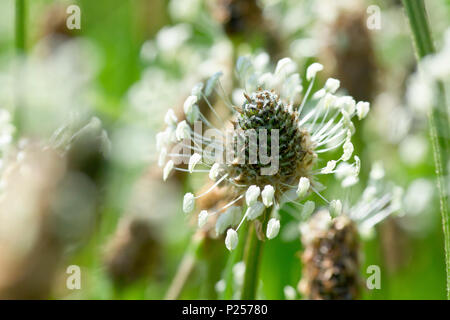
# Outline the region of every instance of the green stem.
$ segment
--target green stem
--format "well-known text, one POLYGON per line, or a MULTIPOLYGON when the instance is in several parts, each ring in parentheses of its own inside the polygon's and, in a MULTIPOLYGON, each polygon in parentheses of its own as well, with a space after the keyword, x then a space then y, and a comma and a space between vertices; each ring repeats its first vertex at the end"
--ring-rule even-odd
POLYGON ((200 234, 194 234, 189 245, 188 246, 181 262, 179 266, 176 274, 169 288, 165 298, 167 300, 173 300, 178 299, 181 294, 198 259, 199 251, 201 249, 204 242, 204 235, 200 234))
POLYGON ((245 257, 245 270, 244 281, 241 296, 241 300, 255 300, 258 285, 259 275, 259 266, 261 258, 262 252, 263 242, 257 238, 254 223, 249 228, 249 232, 247 240, 248 243, 246 248, 245 257))
MULTIPOLYGON (((20 58, 25 53, 26 45, 26 0, 16 0, 15 5, 15 47, 16 55, 20 58)), ((25 91, 23 87, 23 81, 20 77, 18 73, 16 77, 15 92, 15 102, 14 119, 14 123, 17 129, 16 134, 17 136, 22 128, 22 123, 23 115, 24 111, 22 110, 23 104, 21 93, 25 91)))
MULTIPOLYGON (((428 114, 430 136, 433 148, 434 158, 437 177, 437 182, 440 198, 440 204, 445 242, 445 255, 447 278, 447 298, 450 299, 450 215, 448 205, 448 195, 446 181, 446 177, 448 177, 449 149, 449 131, 450 123, 445 98, 444 88, 442 83, 438 83, 440 99, 436 106, 433 107, 428 114)), ((409 21, 414 40, 418 61, 427 55, 435 52, 426 13, 424 2, 423 0, 403 0, 403 4, 409 21)))
POLYGON ((230 254, 225 268, 224 277, 226 285, 225 286, 225 290, 221 298, 225 300, 229 300, 233 298, 234 287, 233 266, 237 263, 242 259, 245 245, 246 241, 245 240, 247 235, 248 227, 248 223, 244 223, 241 227, 239 231, 239 239, 243 239, 238 242, 238 245, 235 250, 233 250, 230 254))
POLYGON ((23 53, 25 51, 26 27, 26 5, 25 0, 16 0, 15 23, 15 45, 16 49, 19 54, 23 53))
MULTIPOLYGON (((245 263, 245 269, 243 286, 241 294, 241 300, 255 300, 258 287, 259 279, 259 270, 261 262, 264 241, 259 240, 256 233, 255 223, 252 223, 249 227, 249 229, 244 259, 245 263)), ((271 213, 272 208, 267 208, 264 214, 262 224, 263 228, 262 232, 265 232, 267 221, 271 213)))
POLYGON ((207 239, 210 241, 205 241, 202 247, 202 260, 205 260, 206 269, 205 274, 206 274, 206 278, 201 288, 201 297, 208 300, 217 300, 219 297, 218 293, 216 289, 216 284, 221 280, 223 271, 223 267, 226 261, 225 257, 228 250, 224 249, 224 242, 220 239, 207 239))

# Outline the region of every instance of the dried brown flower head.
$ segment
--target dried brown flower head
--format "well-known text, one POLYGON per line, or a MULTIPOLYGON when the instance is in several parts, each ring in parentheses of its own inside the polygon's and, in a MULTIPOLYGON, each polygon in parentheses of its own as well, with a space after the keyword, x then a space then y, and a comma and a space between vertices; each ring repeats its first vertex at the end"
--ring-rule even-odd
POLYGON ((330 220, 328 211, 324 210, 316 213, 308 223, 307 228, 309 230, 302 235, 302 241, 305 249, 302 255, 302 261, 304 265, 302 278, 299 284, 299 291, 308 299, 321 299, 329 300, 358 299, 360 294, 359 261, 359 244, 358 233, 355 224, 346 215, 341 215, 334 219, 330 220))

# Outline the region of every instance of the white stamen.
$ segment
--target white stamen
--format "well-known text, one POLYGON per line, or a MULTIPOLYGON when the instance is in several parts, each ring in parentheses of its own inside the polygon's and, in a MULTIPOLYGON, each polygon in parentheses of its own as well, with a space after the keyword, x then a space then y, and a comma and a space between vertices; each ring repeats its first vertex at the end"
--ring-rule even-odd
POLYGON ((209 178, 212 180, 216 180, 219 174, 220 166, 220 164, 218 163, 214 163, 209 172, 209 178))
POLYGON ((351 117, 355 111, 356 105, 356 103, 354 99, 350 96, 342 96, 344 97, 339 97, 336 102, 337 107, 345 111, 348 115, 348 117, 351 117))
MULTIPOLYGON (((324 107, 328 109, 328 108, 333 107, 335 106, 337 99, 337 97, 330 93, 327 93, 324 97, 323 103, 324 101, 324 107)), ((325 117, 326 119, 326 116, 325 117)))
POLYGON ((326 90, 322 88, 323 89, 320 89, 313 94, 312 99, 314 100, 318 100, 326 96, 326 90))
POLYGON ((191 193, 186 193, 183 200, 183 210, 185 213, 189 213, 193 211, 194 210, 195 202, 195 198, 193 194, 191 193))
POLYGON ((246 200, 247 206, 250 206, 256 202, 260 194, 260 189, 259 187, 255 185, 251 185, 246 192, 246 200))
POLYGON ((319 63, 313 63, 307 68, 307 72, 306 77, 308 81, 309 81, 316 76, 317 72, 322 71, 323 69, 323 65, 319 63))
POLYGON ((158 161, 158 166, 161 167, 164 165, 167 155, 167 148, 163 147, 160 152, 159 158, 158 161))
POLYGON ((355 167, 354 172, 355 176, 358 176, 360 172, 361 162, 359 157, 355 155, 354 157, 355 163, 355 167))
POLYGON ((200 154, 196 153, 194 153, 190 158, 189 160, 188 169, 190 173, 193 173, 195 167, 201 159, 202 158, 200 154))
POLYGON ((347 188, 352 186, 356 184, 359 180, 359 178, 357 176, 353 175, 351 175, 342 180, 341 185, 343 188, 347 188))
POLYGON ((289 58, 283 58, 278 61, 275 71, 274 75, 279 75, 283 73, 283 72, 286 73, 291 71, 291 69, 294 69, 295 63, 289 58))
POLYGON ((342 160, 344 161, 348 161, 351 157, 352 153, 353 155, 354 148, 353 144, 349 141, 351 140, 346 140, 346 141, 343 146, 343 151, 342 160))
POLYGON ((222 72, 217 72, 207 80, 205 88, 205 95, 208 96, 212 93, 212 91, 216 85, 218 83, 219 79, 223 74, 222 72))
POLYGON ((306 194, 308 191, 310 187, 310 181, 309 179, 305 177, 301 177, 299 181, 298 187, 296 192, 298 197, 303 198, 306 194))
POLYGON ((338 163, 334 160, 331 160, 327 162, 327 166, 323 168, 322 167, 321 173, 325 174, 329 174, 333 172, 334 168, 336 167, 336 163, 338 163))
POLYGON ((370 109, 370 105, 369 102, 368 102, 361 101, 356 104, 356 110, 359 121, 366 117, 370 109))
POLYGON ((201 228, 207 223, 208 218, 208 214, 207 210, 203 210, 199 213, 198 220, 198 227, 201 228))
POLYGON ((249 206, 245 214, 247 218, 247 220, 253 220, 259 217, 263 212, 265 207, 264 204, 258 201, 249 206))
POLYGON ((280 228, 280 221, 277 219, 273 218, 269 220, 267 227, 266 235, 268 239, 272 239, 276 237, 278 235, 280 228))
POLYGON ((204 86, 202 82, 200 82, 196 84, 191 91, 191 95, 194 96, 200 97, 200 96, 202 92, 202 90, 204 86))
POLYGON ((190 95, 185 101, 183 108, 187 119, 191 124, 195 122, 198 118, 200 114, 198 107, 196 104, 198 99, 198 97, 194 95, 190 95))
POLYGON ((329 210, 331 217, 334 218, 338 216, 342 213, 342 202, 339 200, 332 200, 330 203, 329 210))
POLYGON ((184 139, 189 139, 190 137, 190 128, 185 119, 179 123, 178 124, 175 132, 177 140, 180 141, 184 139))
POLYGON ((185 114, 187 114, 190 110, 197 102, 198 101, 198 97, 195 95, 190 95, 185 101, 183 107, 185 114))
POLYGON ((338 90, 340 85, 340 81, 336 79, 332 78, 330 78, 326 81, 325 85, 325 89, 327 92, 334 93, 338 90))
POLYGON ((169 175, 173 169, 174 167, 174 162, 171 160, 169 160, 167 164, 165 166, 163 170, 163 180, 166 181, 169 175))
POLYGON ((227 249, 231 251, 235 249, 238 243, 238 235, 236 231, 232 229, 227 230, 227 234, 225 240, 225 244, 227 248, 227 249))
POLYGON ((178 120, 173 109, 169 109, 166 114, 165 117, 165 123, 169 126, 176 126, 178 120))
POLYGON ((261 194, 263 202, 266 207, 269 207, 273 205, 273 202, 275 190, 272 185, 266 185, 264 188, 264 189, 261 194))

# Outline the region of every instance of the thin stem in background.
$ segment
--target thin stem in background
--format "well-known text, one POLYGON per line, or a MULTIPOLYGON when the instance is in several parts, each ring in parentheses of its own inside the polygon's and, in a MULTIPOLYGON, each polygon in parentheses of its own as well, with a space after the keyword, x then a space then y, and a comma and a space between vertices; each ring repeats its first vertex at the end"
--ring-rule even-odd
POLYGON ((167 300, 174 300, 178 299, 182 292, 185 286, 190 275, 193 270, 198 259, 198 253, 204 241, 204 235, 198 233, 193 236, 190 244, 189 244, 181 262, 179 266, 176 274, 169 288, 165 298, 167 300))
MULTIPOLYGON (((447 278, 447 298, 450 299, 450 215, 448 205, 448 195, 446 181, 446 177, 448 177, 449 149, 449 141, 450 137, 449 132, 450 123, 445 98, 444 88, 441 82, 438 84, 440 99, 436 106, 431 109, 428 114, 430 136, 432 142, 440 201, 440 208, 441 212, 445 242, 445 255, 447 278)), ((424 2, 423 0, 403 0, 405 11, 409 21, 414 41, 418 60, 419 62, 424 57, 435 52, 430 30, 428 23, 424 2)))
MULTIPOLYGON (((16 0, 15 5, 15 49, 17 57, 17 64, 20 64, 20 61, 26 50, 26 0, 16 0)), ((25 91, 23 87, 23 81, 20 76, 18 71, 16 72, 15 87, 15 99, 14 122, 17 129, 16 132, 17 135, 22 126, 23 113, 22 108, 23 108, 22 93, 25 91)))
POLYGON ((16 0, 15 15, 15 47, 18 54, 22 54, 25 50, 26 38, 26 0, 16 0))
POLYGON ((213 300, 217 300, 220 296, 217 290, 217 284, 222 278, 223 273, 223 269, 226 259, 226 255, 228 252, 228 250, 224 248, 224 243, 222 238, 216 239, 206 238, 202 247, 202 259, 206 268, 205 272, 205 280, 200 289, 202 299, 213 300))

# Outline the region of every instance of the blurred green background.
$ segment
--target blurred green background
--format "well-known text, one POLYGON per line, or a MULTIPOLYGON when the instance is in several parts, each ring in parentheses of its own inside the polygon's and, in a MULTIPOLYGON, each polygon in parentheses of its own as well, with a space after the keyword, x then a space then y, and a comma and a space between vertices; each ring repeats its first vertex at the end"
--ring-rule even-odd
MULTIPOLYGON (((161 28, 179 23, 170 13, 168 0, 80 0, 63 2, 77 4, 81 9, 81 30, 74 30, 72 36, 86 38, 94 44, 100 57, 99 70, 94 79, 96 94, 93 113, 100 118, 109 133, 134 120, 128 97, 131 87, 141 79, 149 65, 161 66, 174 79, 184 76, 174 65, 172 69, 166 63, 156 60, 149 62, 143 61, 141 51, 145 42, 155 37, 161 28)), ((103 261, 105 245, 114 233, 120 218, 127 206, 135 183, 147 172, 148 164, 144 162, 128 164, 112 159, 104 175, 106 199, 101 208, 101 218, 92 237, 85 243, 78 247, 65 263, 79 265, 82 270, 82 289, 70 292, 57 287, 50 298, 57 299, 163 299, 195 229, 187 226, 188 222, 181 210, 182 193, 166 194, 166 198, 160 200, 178 204, 159 228, 163 255, 161 270, 155 275, 146 276, 127 286, 115 286, 106 273, 103 261)), ((403 228, 396 217, 389 219, 377 227, 373 237, 363 241, 361 275, 365 282, 367 265, 381 265, 382 273, 381 290, 364 290, 363 299, 445 299, 445 271, 443 237, 436 190, 419 218, 408 222, 411 228, 403 228)), ((406 76, 414 70, 414 54, 407 27, 400 5, 383 1, 363 1, 365 5, 376 4, 381 7, 382 30, 371 32, 376 60, 376 72, 383 74, 378 79, 381 89, 394 88, 400 104, 404 103, 406 76)), ((422 160, 412 164, 405 163, 398 151, 400 142, 391 140, 381 134, 376 128, 386 125, 384 117, 370 115, 357 138, 356 149, 366 163, 361 184, 366 180, 371 162, 383 160, 389 179, 405 188, 416 179, 425 178, 434 182, 434 167, 425 124, 418 121, 414 130, 426 140, 429 147, 422 160)), ((285 299, 284 288, 288 285, 296 288, 301 275, 301 243, 298 239, 287 241, 282 235, 266 243, 261 274, 263 281, 262 299, 285 299)), ((212 245, 199 253, 199 260, 180 298, 185 299, 217 298, 213 290, 217 276, 206 277, 213 268, 207 257, 213 254, 217 263, 224 265, 228 254, 224 245, 212 245)), ((42 22, 46 14, 58 1, 33 0, 27 1, 26 50, 30 51, 42 37, 42 22)), ((4 65, 14 54, 14 0, 2 0, 0 6, 0 60, 4 65)), ((427 1, 433 30, 438 46, 450 19, 450 0, 427 1)), ((288 44, 311 34, 311 30, 321 27, 313 17, 286 36, 281 29, 272 31, 288 44)), ((362 187, 356 187, 344 192, 332 177, 322 183, 330 186, 325 193, 354 199, 359 197, 362 187)), ((192 24, 195 43, 206 47, 214 43, 214 32, 204 31, 205 25, 187 21, 192 24)), ((143 126, 149 126, 153 133, 163 128, 162 116, 153 121, 142 118, 143 126)), ((266 6, 289 9, 293 1, 264 1, 266 6)), ((261 41, 251 37, 249 52, 258 52, 261 41)), ((183 190, 190 190, 200 182, 188 180, 184 182, 183 190)), ((281 232, 293 219, 286 214, 281 232)), ((203 15, 211 19, 209 9, 202 7, 203 15)), ((233 44, 238 46, 247 40, 235 38, 233 44)), ((311 1, 299 1, 307 9, 311 1)), ((316 57, 308 57, 302 62, 315 61, 316 57)), ((156 106, 148 105, 150 114, 156 106)), ((284 50, 280 55, 289 54, 289 50, 284 50)), ((379 106, 374 102, 371 107, 375 109, 379 106)), ((147 149, 154 141, 147 141, 147 149)), ((282 15, 284 11, 270 13, 282 15)), ((175 97, 179 92, 171 92, 175 97)))

